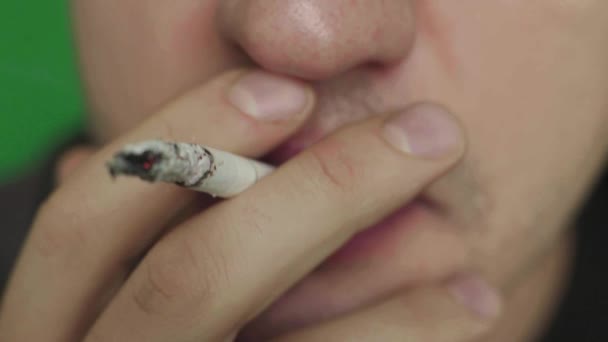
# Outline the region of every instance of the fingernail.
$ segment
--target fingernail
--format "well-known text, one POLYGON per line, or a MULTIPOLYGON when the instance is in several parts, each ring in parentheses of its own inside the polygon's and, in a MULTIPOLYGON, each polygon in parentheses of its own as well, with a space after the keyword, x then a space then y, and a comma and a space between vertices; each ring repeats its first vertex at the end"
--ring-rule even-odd
POLYGON ((245 75, 233 86, 228 95, 230 101, 239 109, 244 113, 258 120, 265 121, 276 121, 287 120, 291 117, 301 113, 306 107, 310 100, 310 96, 306 86, 296 81, 261 71, 255 71, 245 75))
POLYGON ((424 157, 439 157, 446 154, 455 149, 461 144, 463 140, 460 126, 452 115, 440 106, 427 103, 422 104, 418 104, 396 115, 387 121, 384 127, 384 135, 387 141, 399 149, 409 154, 424 157))
POLYGON ((497 291, 482 278, 476 275, 460 275, 449 281, 448 288, 455 299, 461 303, 476 315, 483 319, 491 319, 498 316, 501 310, 501 300, 497 291))

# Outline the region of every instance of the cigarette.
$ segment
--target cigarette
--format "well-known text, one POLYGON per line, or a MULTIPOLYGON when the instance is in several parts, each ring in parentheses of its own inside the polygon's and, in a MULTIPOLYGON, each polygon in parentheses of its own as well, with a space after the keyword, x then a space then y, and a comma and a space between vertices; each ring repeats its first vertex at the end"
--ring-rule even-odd
POLYGON ((193 190, 224 198, 232 197, 242 192, 273 171, 274 167, 261 162, 224 151, 201 145, 181 142, 172 142, 160 140, 150 140, 124 146, 106 165, 110 174, 113 178, 119 175, 136 176, 146 181, 153 182, 169 182, 193 190))

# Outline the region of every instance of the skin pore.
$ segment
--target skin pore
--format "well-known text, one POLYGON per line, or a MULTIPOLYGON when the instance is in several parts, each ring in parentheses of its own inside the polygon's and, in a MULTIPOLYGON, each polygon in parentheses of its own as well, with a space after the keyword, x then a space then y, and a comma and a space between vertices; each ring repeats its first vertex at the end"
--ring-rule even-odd
MULTIPOLYGON (((530 337, 540 329, 557 297, 566 274, 570 239, 566 233, 570 220, 601 169, 608 143, 608 45, 604 44, 608 23, 605 19, 608 2, 597 0, 574 1, 396 0, 369 1, 281 0, 237 0, 169 1, 75 0, 73 13, 83 75, 91 112, 91 131, 102 145, 129 131, 168 102, 222 72, 236 68, 255 66, 311 83, 318 97, 314 113, 301 130, 282 144, 282 151, 301 151, 338 129, 376 113, 385 113, 423 101, 440 103, 456 116, 466 132, 468 147, 462 162, 428 187, 421 201, 441 214, 412 216, 413 228, 375 235, 384 248, 341 258, 339 254, 317 268, 246 328, 252 336, 267 336, 269 324, 285 331, 308 322, 346 313, 401 289, 414 288, 468 269, 478 270, 507 293, 506 315, 490 341, 512 341, 513 336, 530 337), (525 305, 536 292, 537 310, 531 310, 525 305)), ((281 161, 292 154, 287 152, 271 157, 281 161)), ((168 133, 179 123, 165 122, 168 133)))

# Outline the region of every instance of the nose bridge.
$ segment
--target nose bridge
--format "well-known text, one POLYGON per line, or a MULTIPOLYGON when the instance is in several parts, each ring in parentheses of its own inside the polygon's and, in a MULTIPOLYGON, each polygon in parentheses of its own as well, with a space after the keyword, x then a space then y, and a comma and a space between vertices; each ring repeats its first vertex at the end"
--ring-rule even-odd
POLYGON ((326 78, 362 64, 387 64, 401 59, 409 50, 413 36, 414 27, 411 0, 228 0, 221 12, 221 23, 229 39, 233 40, 256 62, 267 69, 307 79, 319 79, 326 78))

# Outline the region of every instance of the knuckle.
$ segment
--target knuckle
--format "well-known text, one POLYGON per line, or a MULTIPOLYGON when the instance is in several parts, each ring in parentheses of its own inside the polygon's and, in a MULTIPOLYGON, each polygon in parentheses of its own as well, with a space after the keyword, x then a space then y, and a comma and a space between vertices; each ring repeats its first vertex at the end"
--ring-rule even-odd
POLYGON ((143 278, 133 294, 133 299, 137 307, 146 314, 167 314, 184 310, 193 297, 202 291, 196 288, 193 283, 196 271, 196 265, 189 248, 182 246, 161 245, 151 251, 142 264, 143 278))
POLYGON ((206 266, 213 264, 222 265, 217 256, 208 257, 211 253, 200 252, 205 249, 196 245, 196 252, 190 240, 179 238, 177 243, 166 243, 159 245, 151 251, 142 263, 142 278, 132 294, 132 298, 137 308, 142 312, 148 315, 159 315, 173 317, 194 317, 203 313, 204 307, 211 307, 212 301, 217 292, 219 283, 218 270, 224 266, 218 266, 214 269, 206 266))
MULTIPOLYGON (((262 241, 270 236, 271 232, 268 231, 268 227, 273 227, 273 215, 267 212, 262 208, 261 208, 255 203, 250 204, 241 208, 243 220, 239 220, 238 224, 243 227, 247 227, 246 231, 256 233, 254 234, 248 234, 247 238, 255 237, 262 241)), ((239 240, 243 244, 247 243, 247 241, 243 241, 243 237, 239 236, 238 232, 234 232, 234 239, 239 240)), ((225 229, 225 234, 229 234, 229 229, 225 229)))
POLYGON ((71 258, 76 254, 86 249, 92 239, 94 238, 89 225, 79 223, 75 216, 71 214, 71 210, 60 200, 54 198, 50 198, 41 205, 34 221, 31 239, 32 244, 37 253, 46 258, 71 258))
POLYGON ((340 142, 334 140, 325 142, 316 148, 311 149, 311 158, 315 172, 313 176, 324 188, 328 185, 333 189, 343 193, 352 193, 358 184, 359 174, 357 162, 353 157, 348 154, 346 146, 340 142))

